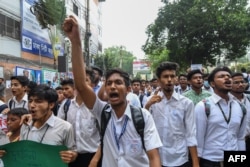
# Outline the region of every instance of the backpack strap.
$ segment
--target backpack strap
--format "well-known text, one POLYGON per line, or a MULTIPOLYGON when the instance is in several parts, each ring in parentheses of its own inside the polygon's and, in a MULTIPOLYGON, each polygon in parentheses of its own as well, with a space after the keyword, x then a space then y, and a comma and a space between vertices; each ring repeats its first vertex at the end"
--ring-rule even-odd
POLYGON ((103 143, 104 136, 107 126, 108 123, 111 117, 111 106, 107 103, 104 107, 101 114, 101 119, 100 123, 101 121, 100 125, 101 123, 100 132, 100 138, 101 150, 101 154, 100 163, 102 163, 103 154, 103 150, 104 142, 103 143))
POLYGON ((12 109, 12 105, 14 101, 11 97, 11 101, 10 99, 8 106, 11 110, 12 109))
POLYGON ((140 136, 143 148, 145 151, 146 153, 146 150, 144 140, 144 133, 145 123, 144 118, 142 113, 142 109, 141 108, 130 105, 132 118, 135 128, 137 132, 140 136))
POLYGON ((67 99, 66 102, 65 102, 63 107, 65 116, 64 120, 67 121, 67 115, 69 108, 69 107, 71 103, 71 99, 67 99))
POLYGON ((144 96, 142 93, 139 97, 140 103, 142 108, 143 108, 143 104, 142 103, 144 96))
POLYGON ((243 118, 242 116, 240 127, 242 124, 247 111, 245 106, 239 102, 238 103, 240 106, 243 114, 243 118))
MULTIPOLYGON (((145 123, 141 108, 130 105, 132 119, 133 121, 133 123, 137 132, 140 136, 142 144, 143 149, 146 151, 144 140, 144 133, 145 123)), ((101 151, 101 157, 100 161, 102 162, 103 152, 103 143, 104 145, 103 141, 105 133, 107 126, 108 123, 111 117, 111 106, 108 104, 106 104, 103 109, 101 115, 101 122, 100 133, 101 151)))
POLYGON ((204 104, 205 108, 205 112, 207 117, 207 119, 210 114, 210 107, 209 100, 206 98, 202 100, 204 104))

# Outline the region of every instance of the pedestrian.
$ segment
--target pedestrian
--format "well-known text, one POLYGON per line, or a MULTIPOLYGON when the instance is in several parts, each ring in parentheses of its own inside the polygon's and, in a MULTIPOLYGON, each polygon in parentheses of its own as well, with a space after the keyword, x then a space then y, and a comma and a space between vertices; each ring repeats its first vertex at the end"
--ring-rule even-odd
POLYGON ((157 79, 160 86, 161 90, 160 92, 155 91, 153 96, 149 97, 149 99, 145 107, 147 109, 151 112, 161 139, 163 143, 163 147, 159 148, 160 154, 162 167, 167 167, 171 166, 180 167, 190 167, 188 156, 190 151, 193 167, 199 167, 197 152, 196 128, 195 123, 194 105, 191 100, 177 93, 174 88, 175 84, 178 64, 171 62, 163 62, 157 67, 156 72, 157 79))
POLYGON ((26 92, 28 84, 29 84, 29 79, 25 76, 12 76, 11 79, 11 89, 13 97, 10 99, 9 100, 7 104, 10 109, 17 108, 26 108, 28 111, 28 96, 26 92))
MULTIPOLYGON (((65 114, 67 114, 67 121, 72 124, 74 130, 75 136, 76 148, 78 155, 75 161, 69 164, 69 167, 88 167, 90 163, 91 160, 95 154, 97 150, 100 143, 100 138, 99 131, 97 127, 99 126, 95 117, 94 116, 85 105, 81 97, 77 91, 76 89, 76 95, 72 100, 71 98, 69 106, 67 106, 68 110, 69 111, 65 112, 65 106, 66 101, 64 101, 58 111, 58 117, 64 119, 66 118, 65 114)), ((91 86, 94 76, 93 71, 90 69, 86 69, 86 81, 89 86, 91 86), (92 82, 91 80, 92 77, 92 82)))
MULTIPOLYGON (((111 117, 107 125, 103 140, 103 150, 102 165, 108 167, 125 167, 129 166, 142 167, 160 167, 160 161, 158 152, 158 148, 162 145, 153 120, 149 112, 143 109, 142 110, 145 125, 144 132, 144 138, 143 143, 134 126, 131 116, 131 109, 126 100, 129 83, 129 74, 121 70, 117 70, 113 69, 106 73, 105 89, 108 96, 108 100, 111 108, 106 112, 111 112, 111 117), (142 144, 144 143, 146 148, 144 152, 142 144)), ((96 95, 92 88, 85 82, 86 78, 85 67, 85 63, 83 58, 78 21, 72 16, 68 18, 66 18, 63 25, 64 31, 70 40, 72 45, 72 67, 75 80, 75 85, 84 103, 91 111, 100 123, 102 112, 107 103, 100 100, 96 95)))
POLYGON ((244 77, 242 73, 234 73, 232 76, 232 89, 230 92, 230 94, 233 98, 235 100, 241 104, 246 108, 247 114, 246 113, 247 117, 246 133, 245 135, 246 147, 246 151, 250 151, 250 96, 244 93, 246 85, 246 80, 245 82, 244 77))
POLYGON ((244 111, 241 107, 239 103, 232 98, 229 93, 232 88, 232 84, 231 71, 228 67, 216 67, 210 74, 208 78, 209 83, 215 92, 209 97, 200 102, 195 106, 196 122, 197 131, 198 151, 198 155, 200 158, 200 167, 206 167, 210 166, 219 167, 223 165, 224 157, 224 151, 241 151, 245 150, 245 137, 246 121, 246 117, 244 117, 244 111))
POLYGON ((9 141, 11 142, 15 142, 20 140, 20 136, 21 124, 20 125, 22 115, 27 114, 29 113, 27 109, 23 108, 13 108, 15 109, 11 109, 7 114, 7 127, 8 131, 7 136, 9 137, 9 141))
POLYGON ((199 101, 200 101, 207 97, 211 96, 211 93, 207 91, 202 89, 203 85, 203 74, 201 70, 197 69, 198 70, 193 70, 188 73, 187 78, 191 89, 182 94, 184 96, 192 100, 195 106, 199 101))

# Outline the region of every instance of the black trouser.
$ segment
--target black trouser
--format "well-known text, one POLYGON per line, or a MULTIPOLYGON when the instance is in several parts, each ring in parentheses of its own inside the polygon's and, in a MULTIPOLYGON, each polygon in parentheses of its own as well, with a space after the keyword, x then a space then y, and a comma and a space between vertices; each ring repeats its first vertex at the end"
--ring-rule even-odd
MULTIPOLYGON (((179 166, 174 166, 177 167, 191 167, 189 162, 187 162, 179 166)), ((166 166, 161 166, 164 167, 166 166)))
POLYGON ((201 158, 200 159, 200 167, 221 167, 222 163, 221 165, 221 162, 216 162, 201 158))
MULTIPOLYGON (((82 154, 78 153, 78 155, 75 161, 70 163, 69 162, 69 167, 88 167, 90 162, 95 154, 96 153, 84 153, 82 154)), ((99 165, 98 167, 100 167, 99 165)))

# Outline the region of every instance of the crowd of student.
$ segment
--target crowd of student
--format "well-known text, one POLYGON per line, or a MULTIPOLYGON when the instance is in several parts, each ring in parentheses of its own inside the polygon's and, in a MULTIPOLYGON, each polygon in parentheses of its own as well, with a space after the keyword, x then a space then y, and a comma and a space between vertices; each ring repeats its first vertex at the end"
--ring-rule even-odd
MULTIPOLYGON (((149 81, 137 79, 130 80, 129 75, 120 69, 114 69, 107 71, 104 78, 102 70, 97 67, 89 68, 85 66, 82 50, 78 23, 74 17, 70 16, 64 22, 63 29, 71 42, 72 50, 72 67, 74 78, 61 81, 61 86, 54 90, 46 85, 37 85, 30 81, 24 76, 11 76, 11 89, 14 96, 6 102, 7 106, 2 113, 7 115, 8 134, 10 142, 22 140, 29 140, 52 145, 65 145, 69 149, 60 152, 61 159, 71 167, 94 167, 98 166, 109 167, 189 167, 222 167, 224 151, 249 150, 250 122, 250 98, 244 93, 248 85, 242 73, 232 73, 228 67, 217 67, 208 75, 199 70, 193 70, 177 76, 178 70, 178 64, 170 62, 162 62, 156 69, 156 77, 149 81), (21 117, 25 123, 20 126, 21 117)), ((6 154, 5 150, 0 150, 0 157, 6 154)))

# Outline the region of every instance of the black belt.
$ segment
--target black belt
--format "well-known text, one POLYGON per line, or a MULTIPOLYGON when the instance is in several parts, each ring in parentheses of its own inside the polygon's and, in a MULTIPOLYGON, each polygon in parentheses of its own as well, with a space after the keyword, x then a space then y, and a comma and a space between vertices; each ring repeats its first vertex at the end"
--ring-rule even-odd
POLYGON ((221 161, 216 162, 218 161, 211 161, 206 159, 200 158, 200 163, 201 165, 199 166, 204 166, 201 164, 207 164, 212 167, 223 167, 224 165, 223 166, 223 161, 219 162, 221 161))

